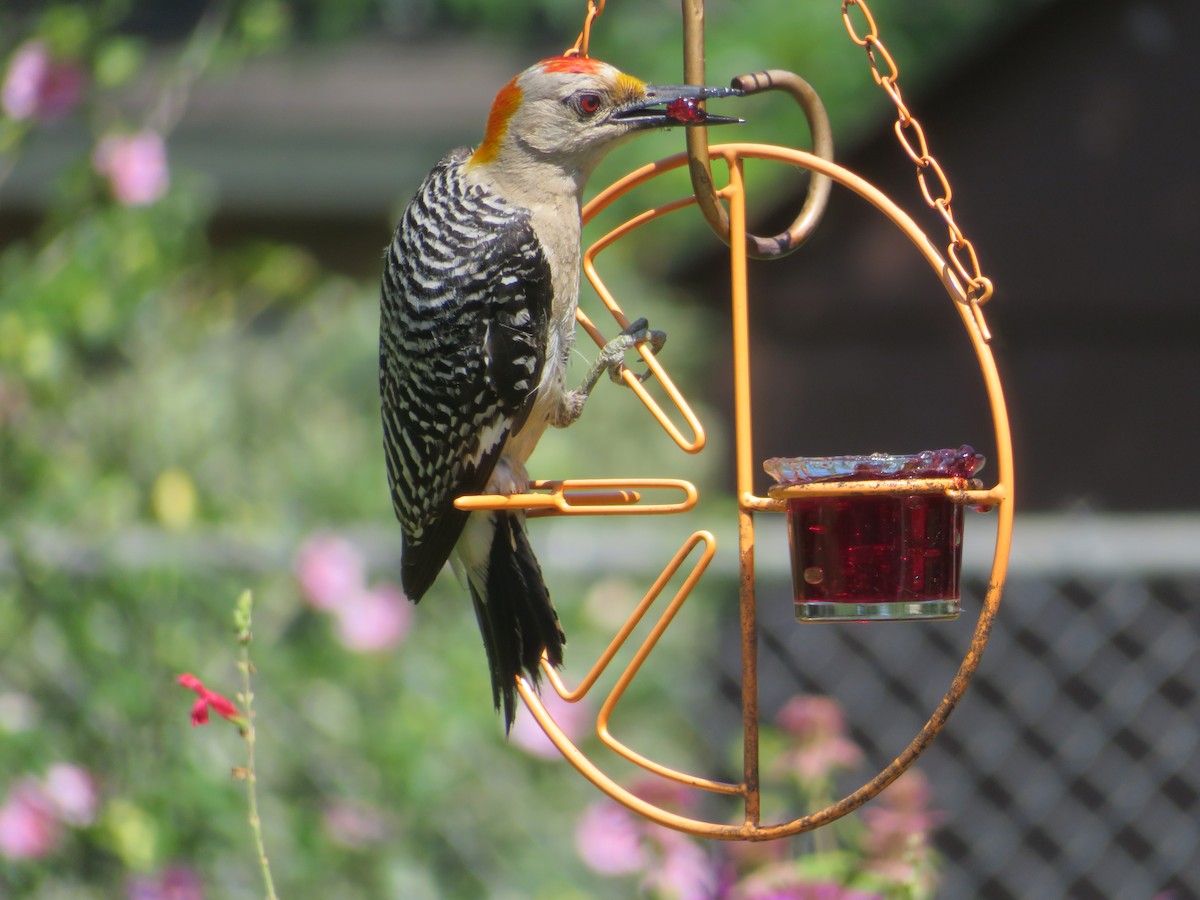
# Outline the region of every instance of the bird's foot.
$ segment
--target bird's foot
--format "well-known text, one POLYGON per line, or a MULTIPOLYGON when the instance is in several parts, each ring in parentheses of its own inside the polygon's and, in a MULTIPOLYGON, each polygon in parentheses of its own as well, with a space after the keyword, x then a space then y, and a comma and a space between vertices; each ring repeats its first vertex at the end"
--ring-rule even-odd
MULTIPOLYGON (((646 318, 640 318, 632 323, 615 337, 608 341, 601 350, 595 363, 580 387, 565 394, 561 410, 551 421, 557 427, 565 427, 578 419, 591 392, 602 375, 607 371, 612 381, 623 384, 623 374, 627 367, 624 362, 625 353, 643 343, 648 343, 653 353, 657 354, 666 343, 666 332, 649 329, 646 318)), ((650 376, 650 371, 633 375, 640 384, 650 376)))
MULTIPOLYGON (((649 329, 646 318, 639 318, 604 345, 589 377, 588 385, 593 385, 605 370, 614 383, 623 383, 623 374, 627 367, 624 362, 625 353, 643 343, 649 343, 652 354, 657 354, 666 343, 666 332, 649 329)), ((643 373, 633 375, 639 382, 644 382, 652 373, 648 370, 643 373)))

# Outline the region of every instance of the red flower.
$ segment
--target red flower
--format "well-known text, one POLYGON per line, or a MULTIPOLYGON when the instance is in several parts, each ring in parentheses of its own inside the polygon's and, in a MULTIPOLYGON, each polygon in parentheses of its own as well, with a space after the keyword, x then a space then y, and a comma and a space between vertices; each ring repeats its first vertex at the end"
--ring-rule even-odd
POLYGON ((244 726, 245 720, 237 706, 227 698, 206 688, 198 678, 188 673, 184 673, 177 677, 177 683, 195 692, 199 698, 192 707, 191 722, 193 726, 205 725, 210 720, 208 711, 210 707, 220 715, 240 726, 244 726))

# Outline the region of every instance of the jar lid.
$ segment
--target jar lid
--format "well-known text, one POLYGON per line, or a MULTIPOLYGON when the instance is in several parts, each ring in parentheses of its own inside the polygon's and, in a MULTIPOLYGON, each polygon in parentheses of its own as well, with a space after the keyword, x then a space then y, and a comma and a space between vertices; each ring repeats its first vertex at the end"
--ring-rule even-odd
POLYGON ((920 478, 970 478, 984 465, 985 457, 967 444, 955 449, 932 450, 906 455, 876 453, 865 455, 855 455, 816 457, 770 458, 763 463, 765 471, 781 485, 793 485, 835 480, 872 480, 920 478))

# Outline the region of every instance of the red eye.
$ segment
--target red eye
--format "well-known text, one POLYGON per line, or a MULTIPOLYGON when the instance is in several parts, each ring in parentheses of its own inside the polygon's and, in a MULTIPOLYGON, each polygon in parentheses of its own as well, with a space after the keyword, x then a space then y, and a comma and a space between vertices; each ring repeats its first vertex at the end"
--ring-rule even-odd
POLYGON ((592 93, 583 93, 577 96, 577 107, 580 112, 589 115, 595 114, 599 109, 601 105, 601 99, 599 95, 592 93))

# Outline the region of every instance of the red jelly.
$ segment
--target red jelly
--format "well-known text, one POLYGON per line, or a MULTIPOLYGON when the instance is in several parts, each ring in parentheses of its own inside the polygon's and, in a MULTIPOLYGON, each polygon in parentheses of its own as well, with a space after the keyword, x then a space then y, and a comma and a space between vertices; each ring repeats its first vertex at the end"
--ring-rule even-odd
MULTIPOLYGON (((842 493, 831 496, 789 496, 787 505, 797 619, 804 621, 865 621, 955 618, 959 613, 963 520, 962 507, 940 492, 923 490, 900 494, 842 493)), ((872 480, 945 479, 946 488, 962 484, 984 461, 967 446, 954 451, 939 451, 909 456, 834 457, 768 461, 766 469, 785 485, 872 480)))
POLYGON ((666 106, 666 113, 672 119, 685 124, 702 123, 707 119, 706 111, 700 107, 695 99, 687 98, 680 98, 669 102, 666 106))

